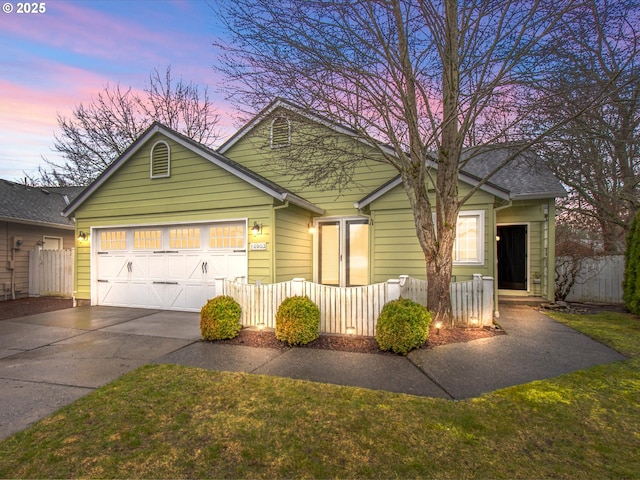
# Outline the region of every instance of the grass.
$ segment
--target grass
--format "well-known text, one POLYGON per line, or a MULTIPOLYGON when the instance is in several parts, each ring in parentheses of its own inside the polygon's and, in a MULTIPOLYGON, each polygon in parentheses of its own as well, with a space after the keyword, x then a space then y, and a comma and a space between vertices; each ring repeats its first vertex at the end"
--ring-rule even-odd
POLYGON ((256 375, 217 372, 171 365, 144 366, 62 409, 28 429, 0 443, 0 478, 57 478, 68 477, 101 478, 329 478, 544 478, 640 478, 640 323, 637 317, 615 314, 584 316, 558 315, 554 317, 625 353, 630 359, 516 387, 508 388, 470 400, 457 402, 256 375))

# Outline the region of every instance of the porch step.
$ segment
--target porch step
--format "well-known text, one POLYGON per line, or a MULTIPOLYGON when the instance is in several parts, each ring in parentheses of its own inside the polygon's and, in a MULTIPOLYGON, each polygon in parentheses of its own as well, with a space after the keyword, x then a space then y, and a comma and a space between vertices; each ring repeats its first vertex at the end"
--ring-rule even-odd
POLYGON ((524 296, 498 296, 498 306, 503 305, 503 306, 514 305, 539 306, 550 302, 542 297, 524 296))

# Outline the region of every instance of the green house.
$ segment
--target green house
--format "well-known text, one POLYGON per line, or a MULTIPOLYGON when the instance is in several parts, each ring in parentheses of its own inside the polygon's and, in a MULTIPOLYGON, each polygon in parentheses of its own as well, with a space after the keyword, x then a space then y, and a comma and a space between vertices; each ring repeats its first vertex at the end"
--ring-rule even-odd
MULTIPOLYGON (((206 147, 156 122, 67 207, 63 214, 76 219, 76 301, 87 304, 196 311, 216 293, 216 278, 224 277, 247 283, 273 283, 303 278, 327 285, 352 286, 381 282, 404 275, 425 279, 424 257, 416 239, 413 218, 397 172, 387 164, 375 160, 376 153, 371 150, 372 161, 359 164, 353 173, 353 182, 339 190, 307 186, 304 180, 275 167, 274 155, 281 155, 309 130, 366 151, 370 147, 356 139, 346 129, 284 101, 275 100, 216 151, 206 147)), ((554 299, 554 199, 566 193, 555 177, 531 155, 523 155, 481 187, 464 206, 459 216, 454 262, 455 281, 469 280, 475 273, 495 278, 496 295, 527 296, 554 299)), ((475 156, 459 177, 459 192, 464 194, 508 155, 508 146, 475 156)))

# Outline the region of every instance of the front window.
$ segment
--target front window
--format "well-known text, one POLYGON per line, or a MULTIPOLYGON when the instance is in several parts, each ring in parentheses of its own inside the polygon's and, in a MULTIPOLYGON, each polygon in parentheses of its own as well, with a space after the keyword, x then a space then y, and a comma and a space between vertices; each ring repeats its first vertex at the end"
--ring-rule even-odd
POLYGON ((459 213, 457 222, 456 239, 454 245, 453 258, 454 264, 484 264, 484 211, 464 211, 459 213))

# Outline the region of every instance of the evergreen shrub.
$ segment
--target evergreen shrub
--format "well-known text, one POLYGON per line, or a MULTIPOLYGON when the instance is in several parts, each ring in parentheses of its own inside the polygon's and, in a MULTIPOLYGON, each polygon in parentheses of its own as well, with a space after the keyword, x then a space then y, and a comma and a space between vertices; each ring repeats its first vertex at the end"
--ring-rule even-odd
POLYGON ((623 298, 626 308, 631 312, 640 316, 640 212, 638 212, 631 225, 627 239, 627 246, 625 256, 625 267, 623 287, 623 298))
POLYGON ((430 325, 432 320, 431 313, 423 306, 404 297, 385 304, 378 318, 375 338, 381 350, 390 351, 404 355, 408 354, 413 349, 422 346, 428 338, 430 325))
POLYGON ((307 296, 293 296, 285 299, 278 308, 276 315, 276 322, 275 335, 277 339, 291 345, 304 345, 318 338, 319 334, 320 318, 320 311, 316 304, 311 301, 307 296))
POLYGON ((200 314, 200 327, 202 338, 206 340, 213 340, 230 339, 236 337, 242 328, 241 323, 241 315, 242 311, 240 306, 231 296, 217 296, 206 303, 202 308, 200 314))

